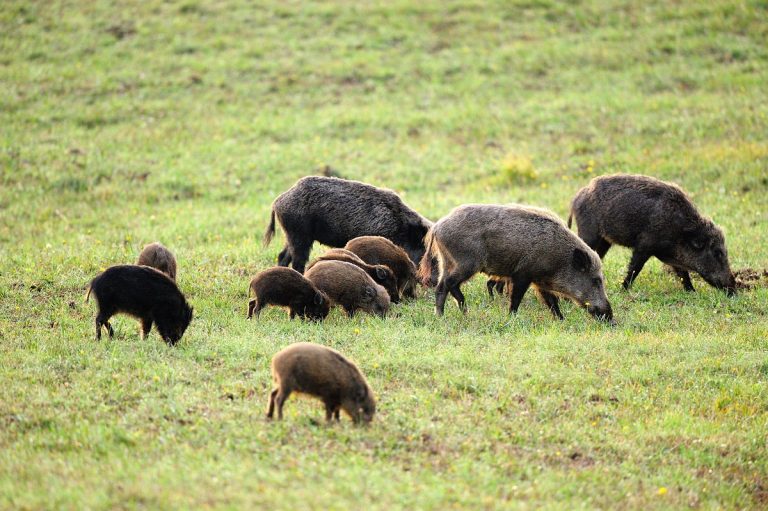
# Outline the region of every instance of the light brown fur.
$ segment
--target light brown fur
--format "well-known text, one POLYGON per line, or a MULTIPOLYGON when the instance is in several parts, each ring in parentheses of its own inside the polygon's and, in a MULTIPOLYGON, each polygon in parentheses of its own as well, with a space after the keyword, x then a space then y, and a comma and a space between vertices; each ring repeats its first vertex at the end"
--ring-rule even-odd
POLYGON ((318 262, 306 272, 305 277, 318 289, 326 294, 332 302, 342 307, 349 317, 353 316, 356 310, 361 309, 367 312, 384 317, 389 307, 390 299, 385 289, 374 281, 367 273, 357 266, 343 261, 332 260, 318 262))
POLYGON ((399 303, 400 299, 400 295, 397 284, 397 280, 394 273, 388 266, 381 264, 369 264, 364 261, 354 253, 348 250, 339 248, 334 248, 325 252, 314 261, 308 265, 307 270, 311 269, 317 262, 324 260, 335 260, 344 261, 356 265, 362 269, 376 282, 385 288, 389 296, 392 303, 399 303))
POLYGON ((374 396, 364 376, 356 366, 337 351, 327 347, 310 343, 302 342, 290 345, 279 352, 272 358, 271 369, 275 385, 270 395, 267 413, 267 418, 272 419, 276 405, 278 418, 283 419, 283 405, 291 393, 295 392, 317 397, 324 403, 326 412, 326 421, 339 420, 339 411, 343 410, 356 424, 361 421, 370 422, 375 414, 376 405, 374 396))
POLYGON ((173 254, 165 246, 158 242, 154 242, 145 246, 140 254, 136 264, 139 265, 149 266, 159 270, 169 276, 172 280, 176 281, 177 267, 176 259, 173 254))
POLYGON ((354 253, 368 264, 381 264, 390 268, 394 273, 397 280, 397 286, 402 297, 415 298, 416 278, 416 267, 409 257, 405 250, 386 238, 379 236, 362 236, 350 240, 344 248, 354 253))

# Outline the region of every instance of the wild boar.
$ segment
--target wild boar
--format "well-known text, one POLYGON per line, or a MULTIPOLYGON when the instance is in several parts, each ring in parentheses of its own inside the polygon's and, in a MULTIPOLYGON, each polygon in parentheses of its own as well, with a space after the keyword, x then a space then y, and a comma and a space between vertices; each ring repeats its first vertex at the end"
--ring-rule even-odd
POLYGON ((392 303, 399 303, 400 299, 400 294, 397 285, 397 281, 393 272, 388 266, 380 264, 368 264, 355 254, 349 250, 336 248, 328 250, 307 267, 308 271, 317 261, 326 260, 338 260, 348 262, 357 266, 364 270, 374 281, 386 289, 392 303))
POLYGON ((412 261, 418 262, 424 252, 423 238, 432 223, 406 205, 393 191, 372 186, 361 182, 330 177, 310 176, 301 179, 291 188, 276 198, 272 206, 270 222, 264 236, 264 246, 268 245, 275 233, 275 217, 280 222, 286 237, 286 245, 278 257, 278 265, 285 266, 291 265, 302 274, 314 241, 333 247, 343 247, 350 239, 365 235, 380 235, 403 247, 412 261))
POLYGON ((328 315, 330 308, 330 299, 301 274, 292 269, 283 267, 274 267, 261 272, 252 279, 248 290, 254 297, 249 301, 248 310, 248 320, 255 314, 258 319, 261 310, 268 305, 274 305, 288 307, 290 319, 298 315, 301 319, 307 318, 318 321, 322 320, 328 315))
POLYGON ((394 273, 397 280, 397 287, 401 295, 406 298, 415 298, 417 268, 404 249, 384 237, 378 236, 360 236, 349 241, 344 248, 354 253, 368 264, 380 264, 389 267, 394 273))
POLYGON ((169 276, 172 280, 176 281, 177 264, 174 256, 165 246, 158 242, 154 242, 145 246, 142 250, 136 264, 148 266, 155 268, 169 276))
POLYGON ((376 404, 373 394, 364 376, 355 365, 335 350, 316 344, 302 342, 289 345, 274 356, 271 363, 271 369, 275 385, 270 394, 267 418, 272 419, 276 404, 278 419, 283 420, 283 404, 292 392, 296 392, 314 396, 322 400, 325 406, 327 422, 334 418, 339 421, 339 411, 343 410, 356 424, 362 421, 369 423, 375 414, 376 404))
POLYGON ((677 185, 646 176, 617 174, 597 177, 577 193, 572 202, 568 225, 575 218, 580 237, 603 258, 613 243, 633 249, 626 277, 623 282, 624 289, 629 289, 649 257, 654 256, 669 266, 680 279, 685 290, 694 291, 689 272, 695 271, 709 284, 731 295, 735 293, 736 283, 730 267, 723 232, 708 218, 701 215, 685 192, 677 185))
POLYGON ((181 338, 192 319, 193 311, 174 281, 158 270, 147 266, 131 265, 120 265, 110 267, 91 281, 86 298, 86 302, 92 293, 98 304, 99 309, 95 320, 97 341, 101 338, 101 328, 105 326, 111 338, 115 334, 108 320, 115 314, 124 313, 135 317, 141 321, 142 338, 146 338, 150 331, 154 322, 161 337, 171 346, 176 344, 181 338))
POLYGON ((458 286, 480 271, 493 276, 509 277, 511 281, 510 312, 515 313, 527 289, 532 284, 540 301, 547 306, 556 318, 563 319, 557 297, 566 297, 587 309, 595 318, 612 321, 612 311, 605 292, 601 261, 595 252, 565 226, 563 222, 551 212, 538 208, 519 205, 509 206, 471 204, 458 207, 436 223, 427 235, 427 255, 421 261, 420 276, 427 279, 432 272, 430 255, 437 255, 440 270, 436 293, 436 312, 442 316, 447 293, 452 293, 462 311, 466 311, 465 299, 458 286))
POLYGON ((328 296, 333 303, 342 307, 349 317, 353 317, 356 310, 361 309, 371 314, 375 314, 381 317, 385 316, 390 304, 389 296, 384 288, 372 280, 370 276, 357 266, 343 261, 330 260, 317 262, 311 269, 306 272, 305 277, 328 296))

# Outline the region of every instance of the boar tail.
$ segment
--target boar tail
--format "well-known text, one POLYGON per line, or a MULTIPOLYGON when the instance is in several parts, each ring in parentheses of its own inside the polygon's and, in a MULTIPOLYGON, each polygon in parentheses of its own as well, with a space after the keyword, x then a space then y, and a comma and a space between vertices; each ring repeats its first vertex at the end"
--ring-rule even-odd
POLYGON ((87 293, 85 297, 85 303, 88 303, 92 288, 91 285, 89 285, 87 291, 87 293))
POLYGON ((568 228, 571 228, 573 215, 572 210, 569 214, 567 221, 567 224, 568 228))
POLYGON ((432 228, 427 233, 424 239, 426 249, 420 263, 417 277, 423 285, 428 286, 430 285, 432 271, 434 235, 432 228))
POLYGON ((269 245, 272 239, 275 232, 275 213, 274 209, 272 209, 270 218, 270 222, 264 235, 263 240, 263 246, 265 247, 269 245))

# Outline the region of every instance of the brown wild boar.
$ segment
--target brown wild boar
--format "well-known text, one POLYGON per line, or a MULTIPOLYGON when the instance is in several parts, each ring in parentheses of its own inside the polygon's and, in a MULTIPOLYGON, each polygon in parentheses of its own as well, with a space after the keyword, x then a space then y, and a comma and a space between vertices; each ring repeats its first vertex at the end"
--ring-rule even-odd
POLYGON ((146 338, 154 322, 160 335, 167 344, 174 345, 180 340, 192 319, 193 311, 174 281, 158 270, 147 266, 131 265, 119 265, 110 267, 91 281, 86 298, 93 294, 98 304, 99 309, 95 320, 97 341, 101 338, 101 328, 105 326, 111 338, 115 334, 108 320, 115 314, 124 313, 141 320, 142 337, 146 338))
POLYGON ((699 213, 690 199, 679 186, 646 176, 618 174, 597 177, 578 192, 572 202, 569 226, 572 218, 576 220, 579 236, 602 258, 613 244, 630 247, 633 251, 623 287, 628 290, 649 258, 654 256, 669 266, 680 279, 685 290, 694 291, 689 272, 694 271, 713 287, 724 290, 730 295, 735 294, 736 282, 730 267, 723 233, 712 221, 699 213))
POLYGON ((409 298, 415 298, 417 268, 403 249, 384 237, 378 236, 360 236, 349 241, 344 248, 354 253, 368 264, 380 264, 389 267, 394 273, 397 280, 397 287, 402 297, 409 298))
POLYGON ((339 411, 343 410, 355 423, 371 421, 376 411, 375 398, 365 378, 355 365, 335 350, 316 344, 301 342, 290 345, 279 352, 272 358, 271 367, 275 387, 270 394, 267 418, 272 419, 276 404, 278 419, 283 420, 283 404, 292 392, 301 393, 317 397, 324 402, 326 413, 326 421, 339 420, 339 411))
POLYGON ((384 265, 379 264, 371 265, 367 263, 351 251, 345 249, 335 248, 327 251, 319 257, 307 267, 307 271, 317 262, 323 260, 338 260, 348 262, 357 266, 364 270, 374 281, 386 289, 392 303, 399 303, 400 300, 396 277, 390 268, 384 265))
POLYGON ((349 317, 353 317, 356 310, 361 309, 371 314, 375 314, 381 317, 385 316, 390 304, 389 296, 384 288, 372 280, 370 276, 359 267, 347 262, 334 260, 320 261, 313 265, 311 269, 306 272, 305 277, 328 296, 333 304, 337 304, 343 308, 349 317))
POLYGON ((331 247, 343 247, 350 239, 365 235, 380 235, 405 248, 412 261, 418 262, 424 252, 423 238, 431 225, 429 221, 407 206, 393 191, 369 185, 361 182, 330 177, 310 176, 301 179, 288 190, 276 198, 273 204, 270 222, 264 237, 264 246, 269 243, 275 231, 275 217, 280 222, 286 237, 286 245, 278 257, 278 265, 285 266, 291 265, 302 274, 314 240, 331 247))
POLYGON ((165 246, 158 242, 153 242, 143 247, 136 264, 148 266, 155 268, 169 276, 172 280, 176 281, 177 264, 174 255, 165 246))
MULTIPOLYGON (((568 298, 587 309, 595 318, 612 321, 612 310, 605 293, 601 261, 595 252, 565 226, 559 218, 547 210, 521 205, 508 206, 471 204, 458 207, 436 223, 427 235, 427 254, 437 255, 440 272, 436 292, 436 312, 442 316, 448 292, 455 298, 461 310, 465 311, 465 299, 458 286, 478 272, 511 278, 510 312, 515 313, 528 287, 532 284, 540 301, 547 306, 556 318, 563 319, 558 303, 559 296, 568 298)), ((432 258, 424 256, 421 263, 420 276, 425 279, 430 277, 432 258)))
POLYGON ((328 315, 330 308, 330 299, 301 274, 292 269, 283 267, 274 267, 263 271, 254 277, 250 283, 249 290, 254 297, 249 301, 248 310, 248 320, 255 312, 257 319, 261 310, 268 305, 277 305, 289 308, 289 314, 291 319, 298 315, 300 319, 322 320, 328 315))

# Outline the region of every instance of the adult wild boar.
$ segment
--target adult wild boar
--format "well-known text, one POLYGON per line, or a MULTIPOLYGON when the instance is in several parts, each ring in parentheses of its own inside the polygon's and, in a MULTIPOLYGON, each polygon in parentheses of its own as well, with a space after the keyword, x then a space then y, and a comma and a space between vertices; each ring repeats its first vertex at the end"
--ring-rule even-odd
POLYGON ((685 290, 694 291, 689 272, 694 271, 713 287, 725 290, 728 295, 735 293, 736 282, 729 265, 728 256, 723 233, 712 221, 699 213, 690 199, 679 186, 646 176, 618 174, 597 177, 577 193, 572 202, 568 225, 575 218, 580 237, 602 258, 613 244, 630 247, 633 251, 623 287, 628 290, 648 259, 653 255, 669 266, 681 280, 685 290))
POLYGON ((409 207, 392 191, 372 186, 361 182, 330 177, 310 176, 301 179, 273 202, 270 222, 264 237, 264 246, 268 245, 275 232, 275 217, 280 222, 286 237, 286 245, 278 257, 278 266, 291 266, 302 274, 314 241, 333 247, 343 247, 350 239, 365 235, 377 235, 385 237, 406 250, 412 261, 418 263, 424 252, 423 239, 431 223, 409 207))
POLYGON ((432 258, 428 255, 436 255, 440 270, 436 293, 436 312, 442 316, 448 292, 455 298, 461 310, 465 311, 465 299, 458 286, 478 272, 499 277, 508 277, 511 281, 510 312, 515 314, 527 289, 533 285, 540 301, 547 306, 556 318, 563 319, 559 306, 559 296, 568 298, 587 309, 595 318, 612 321, 612 310, 605 293, 601 261, 595 252, 565 226, 559 218, 547 210, 521 205, 502 206, 498 205, 469 204, 458 207, 434 224, 427 236, 427 255, 421 260, 420 275, 423 280, 432 274, 432 258))

